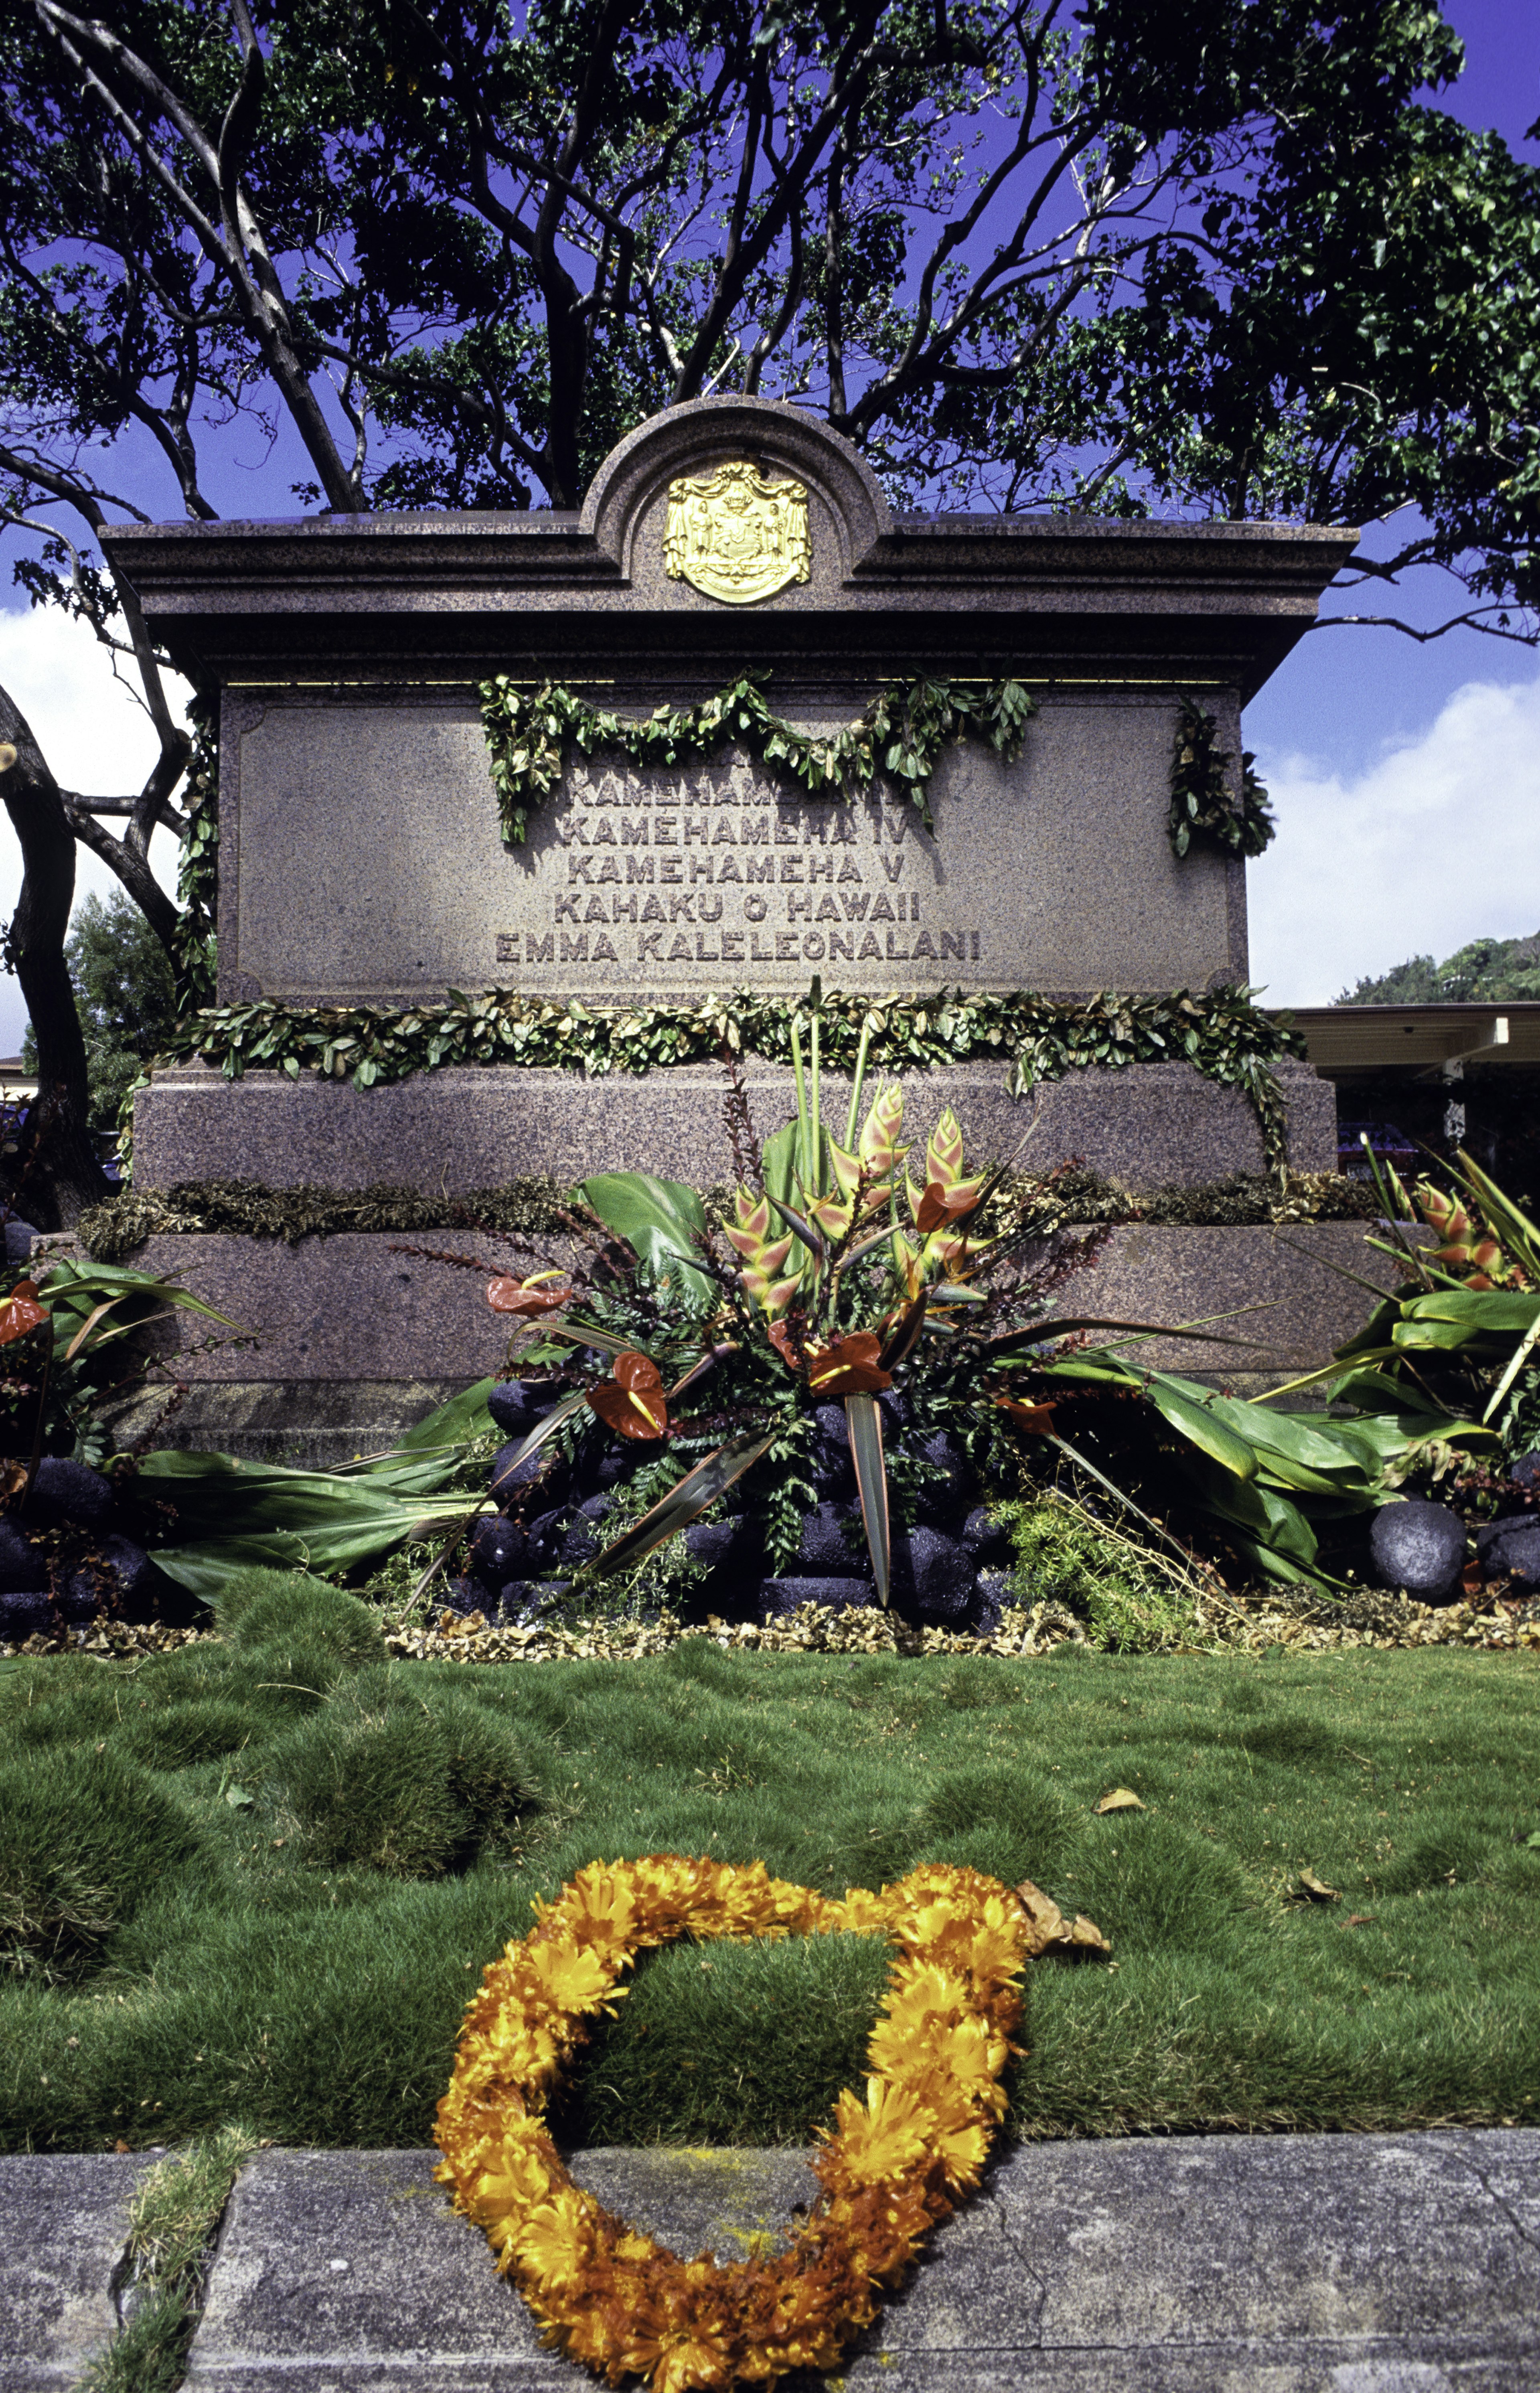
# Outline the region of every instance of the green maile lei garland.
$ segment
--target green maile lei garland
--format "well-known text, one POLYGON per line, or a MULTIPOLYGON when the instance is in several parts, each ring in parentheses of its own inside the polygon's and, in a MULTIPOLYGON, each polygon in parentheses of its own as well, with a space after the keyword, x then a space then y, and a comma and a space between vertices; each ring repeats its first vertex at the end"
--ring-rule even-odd
POLYGON ((869 1070, 899 1071, 994 1057, 1010 1064, 1009 1087, 1017 1096, 1076 1069, 1183 1060, 1214 1082, 1241 1089, 1258 1117, 1269 1164, 1280 1166, 1286 1152, 1286 1107, 1273 1069, 1279 1058, 1305 1053, 1299 1035, 1259 1011, 1243 987, 1156 998, 1103 993, 1074 1005, 1024 993, 969 995, 944 987, 930 997, 870 997, 821 991, 795 1005, 749 989, 702 999, 698 1005, 593 1009, 500 987, 402 1011, 374 1008, 300 1009, 268 1000, 207 1011, 182 1026, 176 1053, 199 1054, 234 1079, 250 1068, 279 1069, 296 1079, 306 1070, 364 1088, 437 1067, 496 1065, 555 1066, 595 1076, 721 1060, 724 1050, 790 1064, 793 1021, 804 1031, 816 1004, 826 1069, 850 1071, 865 1038, 869 1070))
POLYGON ((525 842, 529 815, 562 777, 568 740, 585 755, 601 749, 620 752, 639 768, 664 769, 711 758, 729 746, 737 746, 813 799, 851 801, 864 795, 881 778, 898 784, 933 829, 927 789, 942 750, 972 731, 1010 762, 1016 756, 1037 703, 1020 683, 1008 677, 972 687, 922 675, 882 689, 855 722, 827 737, 805 733, 771 711, 757 675, 745 674, 714 697, 688 709, 661 706, 639 721, 597 709, 564 687, 548 682, 533 691, 501 674, 480 685, 482 716, 504 840, 512 845, 525 842))
POLYGON ((1216 717, 1184 700, 1175 741, 1170 777, 1168 835, 1173 853, 1179 859, 1186 856, 1194 841, 1233 857, 1246 858, 1260 857, 1276 833, 1266 791, 1254 771, 1254 753, 1242 751, 1239 798, 1233 793, 1232 755, 1219 748, 1216 717))

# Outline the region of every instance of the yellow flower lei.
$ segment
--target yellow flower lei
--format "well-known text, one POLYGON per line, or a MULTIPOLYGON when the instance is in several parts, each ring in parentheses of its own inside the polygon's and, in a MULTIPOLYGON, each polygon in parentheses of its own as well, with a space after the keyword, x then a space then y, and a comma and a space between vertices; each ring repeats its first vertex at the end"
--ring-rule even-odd
POLYGON ((843 2343, 876 2317, 874 2287, 897 2282, 927 2230, 975 2185, 1006 2099, 998 2084, 1021 2015, 1020 1969, 1038 1942, 1024 1904, 1000 1883, 965 1867, 924 1865, 879 1894, 855 1889, 842 1903, 769 1876, 764 1868, 663 1855, 584 1868, 550 1905, 536 1903, 537 1927, 488 1968, 463 2022, 451 2085, 437 2112, 438 2179, 454 2187, 455 2207, 480 2226, 553 2344, 616 2383, 633 2371, 663 2393, 774 2381, 790 2370, 836 2365, 843 2343), (686 2262, 623 2223, 571 2181, 543 2123, 561 2066, 587 2036, 583 2015, 612 2014, 620 1974, 639 1952, 684 1935, 744 1939, 838 1931, 887 1933, 897 1951, 870 2047, 866 2100, 843 2090, 814 2165, 823 2190, 784 2256, 720 2268, 708 2255, 686 2262))

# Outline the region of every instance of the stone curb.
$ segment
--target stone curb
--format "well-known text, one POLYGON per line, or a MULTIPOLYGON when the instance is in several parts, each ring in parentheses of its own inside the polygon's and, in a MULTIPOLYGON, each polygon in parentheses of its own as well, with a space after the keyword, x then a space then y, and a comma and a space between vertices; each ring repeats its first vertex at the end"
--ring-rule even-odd
MULTIPOLYGON (((1531 2393, 1540 2379, 1540 2130, 1454 2131, 1405 2136, 1180 2138, 1036 2145, 1009 2152, 850 2357, 843 2386, 918 2393, 1531 2393)), ((396 2386, 420 2393, 569 2393, 593 2380, 542 2349, 525 2307, 494 2272, 483 2239, 450 2212, 427 2151, 268 2151, 242 2171, 222 2228, 186 2382, 188 2393, 354 2393, 396 2386)), ((0 2379, 8 2393, 48 2393, 74 2383, 90 2348, 113 2331, 111 2275, 122 2251, 126 2202, 147 2158, 0 2160, 0 2379)), ((707 2245, 730 2259, 811 2197, 814 2182, 802 2151, 607 2151, 577 2155, 573 2172, 604 2200, 688 2255, 707 2245)))
POLYGON ((128 2206, 137 2183, 163 2154, 151 2151, 129 2155, 0 2156, 0 2385, 6 2393, 59 2393, 76 2385, 89 2357, 118 2332, 115 2278, 126 2253, 128 2206))

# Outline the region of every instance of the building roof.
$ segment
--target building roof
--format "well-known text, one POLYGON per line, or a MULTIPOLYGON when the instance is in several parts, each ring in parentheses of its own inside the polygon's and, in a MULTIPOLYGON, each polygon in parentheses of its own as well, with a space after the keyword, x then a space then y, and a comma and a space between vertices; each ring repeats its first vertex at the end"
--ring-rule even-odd
POLYGON ((1311 1065, 1326 1073, 1403 1067, 1432 1072, 1454 1061, 1540 1066, 1540 1000, 1268 1009, 1291 1020, 1306 1039, 1311 1065))

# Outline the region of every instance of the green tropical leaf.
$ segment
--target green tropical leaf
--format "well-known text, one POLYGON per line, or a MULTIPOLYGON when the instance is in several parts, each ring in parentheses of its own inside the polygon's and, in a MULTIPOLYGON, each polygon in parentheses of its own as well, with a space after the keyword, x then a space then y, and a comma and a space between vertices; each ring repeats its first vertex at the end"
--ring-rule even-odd
POLYGON ((397 1455, 425 1452, 445 1453, 487 1434, 493 1425, 486 1403, 496 1381, 487 1377, 429 1413, 398 1439, 392 1456, 384 1458, 388 1462, 397 1455))
POLYGON ((789 1203, 795 1192, 797 1169, 800 1151, 801 1125, 794 1118, 764 1141, 762 1152, 763 1184, 765 1195, 774 1202, 789 1203))
POLYGON ((303 1538, 273 1531, 151 1550, 150 1558, 163 1575, 203 1602, 213 1602, 235 1573, 253 1567, 303 1570, 307 1564, 308 1553, 303 1538))
POLYGON ((696 1267, 695 1261, 708 1230, 699 1196, 689 1186, 641 1173, 624 1172, 596 1175, 581 1183, 581 1193, 607 1229, 629 1245, 646 1269, 656 1277, 672 1279, 693 1310, 711 1301, 716 1292, 712 1282, 696 1267))

